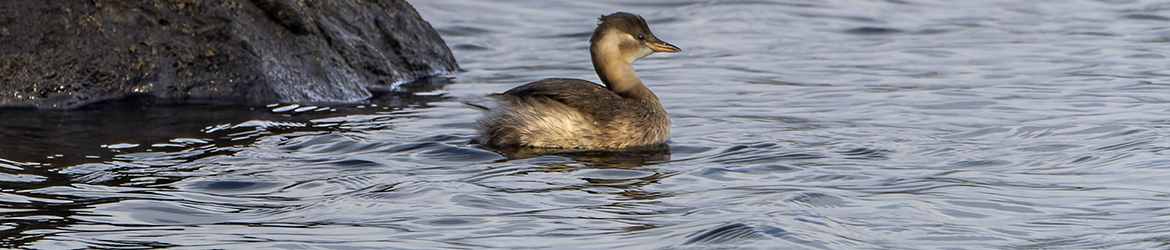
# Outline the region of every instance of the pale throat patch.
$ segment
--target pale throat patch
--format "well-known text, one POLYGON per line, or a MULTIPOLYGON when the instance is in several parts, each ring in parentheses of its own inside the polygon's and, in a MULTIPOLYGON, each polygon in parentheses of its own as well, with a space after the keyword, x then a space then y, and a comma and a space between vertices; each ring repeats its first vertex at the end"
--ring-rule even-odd
POLYGON ((620 58, 624 59, 622 63, 629 64, 636 60, 643 58, 653 53, 653 49, 647 46, 643 46, 633 35, 612 30, 607 32, 598 42, 599 52, 605 55, 609 55, 613 54, 620 55, 620 58), (631 54, 623 53, 620 45, 624 43, 633 43, 638 44, 638 50, 631 54))

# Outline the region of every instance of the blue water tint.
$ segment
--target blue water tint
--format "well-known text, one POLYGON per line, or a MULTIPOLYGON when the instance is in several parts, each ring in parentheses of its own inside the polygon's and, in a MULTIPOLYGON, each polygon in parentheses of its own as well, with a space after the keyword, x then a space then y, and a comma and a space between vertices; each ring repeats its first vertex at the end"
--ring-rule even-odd
POLYGON ((46 249, 83 248, 224 248, 519 249, 1007 249, 1164 248, 1167 243, 1170 164, 1166 156, 1170 103, 1170 72, 1164 60, 1170 53, 1170 4, 1138 1, 621 1, 599 2, 441 0, 411 3, 440 32, 465 70, 448 84, 403 87, 413 90, 359 103, 279 103, 267 106, 155 106, 139 103, 65 112, 0 110, 0 246, 46 249), (656 36, 682 48, 684 52, 652 55, 633 64, 641 78, 661 99, 672 119, 671 138, 667 151, 591 152, 494 149, 472 143, 477 110, 462 103, 486 103, 488 94, 547 77, 569 77, 597 81, 586 48, 597 17, 620 9, 644 15, 656 36))

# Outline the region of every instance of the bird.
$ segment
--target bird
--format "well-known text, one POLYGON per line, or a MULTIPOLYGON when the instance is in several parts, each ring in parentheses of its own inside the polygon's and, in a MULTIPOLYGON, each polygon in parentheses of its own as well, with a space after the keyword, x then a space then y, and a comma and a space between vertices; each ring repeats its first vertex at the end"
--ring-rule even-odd
POLYGON ((491 95, 495 101, 495 107, 479 106, 486 111, 477 121, 477 135, 475 141, 489 146, 597 150, 614 150, 665 145, 670 135, 670 120, 658 97, 642 82, 631 65, 635 61, 657 52, 676 53, 682 49, 656 37, 641 16, 624 11, 601 16, 590 40, 590 52, 592 64, 602 84, 579 79, 559 78, 548 78, 520 85, 505 92, 491 95))

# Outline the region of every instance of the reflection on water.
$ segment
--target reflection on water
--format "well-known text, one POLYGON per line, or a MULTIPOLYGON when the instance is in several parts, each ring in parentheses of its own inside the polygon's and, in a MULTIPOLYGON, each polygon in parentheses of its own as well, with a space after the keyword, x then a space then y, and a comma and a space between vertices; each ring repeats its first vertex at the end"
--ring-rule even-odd
POLYGON ((1165 157, 1170 78, 1164 59, 1170 54, 1170 4, 1134 1, 842 1, 496 2, 450 0, 412 3, 442 34, 465 70, 450 84, 435 82, 403 87, 407 93, 382 90, 382 97, 359 104, 276 104, 268 106, 168 105, 137 100, 72 111, 3 110, 0 115, 0 246, 44 249, 185 247, 192 248, 439 248, 670 249, 753 248, 757 249, 960 248, 1164 248, 1170 190, 1163 185, 1170 163, 1165 157), (586 42, 598 16, 619 10, 642 14, 661 38, 689 49, 683 53, 656 55, 634 63, 640 75, 662 100, 673 120, 670 147, 617 153, 493 149, 470 143, 477 111, 461 103, 485 101, 487 94, 546 77, 575 77, 597 81, 589 62, 586 42))

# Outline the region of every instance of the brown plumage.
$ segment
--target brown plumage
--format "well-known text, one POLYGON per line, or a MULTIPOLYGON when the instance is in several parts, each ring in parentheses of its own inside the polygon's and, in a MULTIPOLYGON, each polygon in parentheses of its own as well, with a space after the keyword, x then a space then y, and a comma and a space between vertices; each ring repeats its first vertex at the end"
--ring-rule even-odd
POLYGON ((677 53, 680 49, 655 37, 641 17, 629 13, 618 12, 602 17, 590 40, 590 52, 594 67, 604 86, 578 79, 549 78, 522 85, 500 94, 494 95, 499 101, 497 106, 488 110, 484 117, 478 121, 479 131, 478 141, 484 144, 498 146, 519 146, 549 148, 614 149, 651 146, 663 144, 669 137, 670 121, 658 98, 641 81, 634 72, 631 62, 657 52, 677 53))

